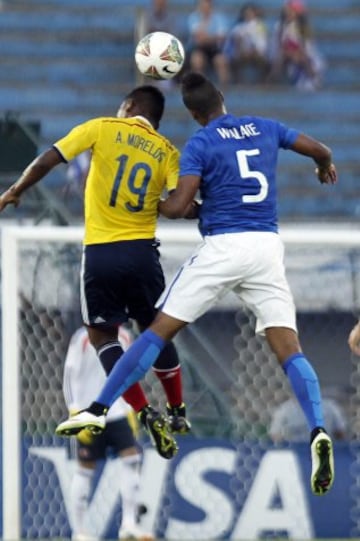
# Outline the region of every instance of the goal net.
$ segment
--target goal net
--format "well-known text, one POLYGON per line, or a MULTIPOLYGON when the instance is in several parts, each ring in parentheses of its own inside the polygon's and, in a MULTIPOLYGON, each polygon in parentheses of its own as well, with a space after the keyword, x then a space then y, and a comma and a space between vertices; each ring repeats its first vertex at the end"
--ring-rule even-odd
MULTIPOLYGON (((68 502, 64 496, 67 492, 72 472, 63 472, 69 451, 68 442, 54 436, 54 428, 67 414, 62 393, 63 364, 70 336, 81 325, 79 291, 82 228, 41 226, 37 227, 5 227, 2 231, 1 247, 2 263, 2 381, 3 539, 70 537, 68 502)), ((269 426, 274 408, 289 396, 289 388, 281 370, 263 339, 255 336, 253 317, 230 293, 219 305, 180 333, 176 339, 184 375, 184 393, 195 436, 221 438, 234 442, 241 440, 267 442, 269 426)), ((319 374, 324 393, 336 399, 348 421, 348 436, 355 441, 360 438, 360 420, 358 410, 360 395, 360 368, 348 351, 347 336, 360 310, 360 233, 354 229, 339 227, 303 227, 281 228, 286 248, 287 273, 298 310, 298 322, 303 348, 319 374)), ((200 241, 195 225, 160 225, 158 233, 165 273, 168 279, 200 241)), ((164 400, 159 383, 150 371, 144 381, 144 388, 154 406, 164 408, 164 400)), ((241 463, 241 474, 244 484, 253 461, 249 454, 241 463)), ((359 468, 360 462, 355 453, 354 464, 359 468)))

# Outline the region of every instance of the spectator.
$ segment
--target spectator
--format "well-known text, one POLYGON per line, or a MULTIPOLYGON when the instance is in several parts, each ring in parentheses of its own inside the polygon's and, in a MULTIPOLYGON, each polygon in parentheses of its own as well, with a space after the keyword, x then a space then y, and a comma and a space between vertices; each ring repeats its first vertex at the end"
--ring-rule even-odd
MULTIPOLYGON (((70 503, 72 514, 72 541, 91 541, 102 533, 92 531, 87 514, 92 491, 92 487, 98 463, 110 456, 119 461, 119 478, 114 479, 114 485, 113 490, 120 489, 122 500, 122 519, 118 534, 118 540, 129 539, 145 541, 153 541, 153 536, 142 532, 137 521, 138 510, 139 506, 138 497, 140 475, 141 453, 132 431, 128 417, 133 411, 122 399, 118 399, 110 409, 106 430, 100 436, 95 436, 86 428, 77 435, 77 465, 71 480, 70 503)), ((63 387, 66 404, 70 412, 74 413, 86 406, 88 402, 101 388, 106 376, 104 371, 98 360, 95 349, 91 346, 86 328, 82 327, 73 334, 70 342, 65 361, 64 370, 63 387)), ((132 332, 124 326, 119 326, 119 340, 124 350, 132 343, 132 332)))
POLYGON ((256 3, 247 3, 242 6, 238 19, 225 42, 224 48, 224 52, 229 62, 231 74, 235 82, 263 82, 266 77, 269 63, 268 58, 268 29, 264 19, 262 10, 256 3))
MULTIPOLYGON (((275 442, 287 441, 294 442, 308 441, 308 428, 305 417, 299 405, 295 399, 291 397, 276 408, 273 413, 269 431, 270 438, 275 442)), ((346 438, 347 428, 347 424, 342 411, 333 398, 329 398, 324 397, 322 401, 324 418, 329 436, 335 440, 342 440, 346 438)))
POLYGON ((223 52, 223 47, 228 27, 226 19, 223 13, 214 9, 212 0, 198 0, 198 8, 189 15, 188 22, 189 41, 188 50, 190 69, 200 73, 205 73, 209 68, 213 69, 220 83, 224 85, 228 83, 229 77, 229 72, 227 60, 223 52))
POLYGON ((152 0, 150 8, 145 12, 144 19, 144 31, 143 35, 153 32, 160 31, 172 33, 177 35, 176 25, 176 21, 174 17, 170 12, 168 6, 168 0, 152 0))
POLYGON ((301 0, 287 0, 281 11, 279 20, 274 29, 270 50, 270 54, 272 66, 269 80, 276 80, 283 77, 293 85, 300 89, 309 91, 318 89, 321 85, 325 66, 324 61, 314 41, 310 27, 307 9, 301 0))

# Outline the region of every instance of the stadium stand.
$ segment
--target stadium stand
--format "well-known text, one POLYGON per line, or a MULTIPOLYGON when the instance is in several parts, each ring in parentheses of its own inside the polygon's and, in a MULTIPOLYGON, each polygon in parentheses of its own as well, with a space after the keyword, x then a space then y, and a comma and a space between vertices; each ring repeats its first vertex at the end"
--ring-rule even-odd
MULTIPOLYGON (((62 135, 75 124, 94 116, 114 114, 123 95, 137 80, 133 60, 134 39, 139 12, 147 6, 146 0, 108 0, 96 1, 64 0, 60 3, 54 0, 5 0, 0 15, 0 52, 2 59, 2 69, 0 73, 0 115, 14 110, 24 120, 40 120, 41 126, 40 151, 62 135)), ((320 48, 328 61, 324 88, 315 93, 303 93, 289 87, 279 86, 230 88, 226 91, 229 110, 240 113, 245 112, 278 118, 322 140, 332 146, 340 175, 339 187, 335 189, 320 189, 314 180, 311 165, 284 153, 279 165, 280 216, 282 220, 353 220, 360 216, 360 204, 355 196, 356 182, 360 168, 357 155, 359 140, 358 130, 359 120, 360 59, 358 53, 360 45, 360 7, 356 1, 308 0, 312 24, 320 48)), ((182 109, 177 91, 168 94, 168 112, 161 128, 180 147, 195 126, 182 109)), ((172 1, 176 17, 184 22, 184 34, 180 37, 185 40, 185 18, 193 6, 192 0, 172 1)), ((64 168, 60 168, 44 182, 57 196, 62 194, 64 168)), ((264 4, 266 17, 270 25, 276 20, 282 1, 272 0, 264 4)), ((231 19, 235 19, 239 4, 233 0, 222 0, 222 7, 231 19)), ((80 205, 74 205, 73 212, 75 220, 81 218, 80 205)), ((11 179, 7 178, 2 181, 8 184, 11 179)))

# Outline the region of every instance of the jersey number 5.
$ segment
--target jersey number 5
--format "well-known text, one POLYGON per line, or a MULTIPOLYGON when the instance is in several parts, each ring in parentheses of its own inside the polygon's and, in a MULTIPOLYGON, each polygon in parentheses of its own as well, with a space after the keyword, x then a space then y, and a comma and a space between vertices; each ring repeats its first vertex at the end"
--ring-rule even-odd
POLYGON ((267 197, 268 191, 268 182, 264 174, 259 171, 255 170, 250 170, 248 162, 248 156, 255 156, 260 154, 259 149, 255 149, 251 150, 240 150, 236 152, 237 159, 240 175, 242 179, 249 178, 253 178, 258 181, 260 185, 260 189, 258 193, 253 195, 243 195, 242 198, 243 203, 254 203, 263 201, 267 197))
MULTIPOLYGON (((137 212, 143 210, 146 192, 148 184, 151 178, 151 169, 149 165, 140 161, 139 163, 134 164, 127 175, 126 185, 128 190, 138 198, 136 205, 126 202, 125 206, 129 212, 137 212)), ((122 182, 124 181, 124 176, 125 170, 129 157, 125 154, 118 157, 117 160, 119 163, 118 169, 114 180, 109 203, 110 206, 115 207, 116 205, 118 193, 122 182)))

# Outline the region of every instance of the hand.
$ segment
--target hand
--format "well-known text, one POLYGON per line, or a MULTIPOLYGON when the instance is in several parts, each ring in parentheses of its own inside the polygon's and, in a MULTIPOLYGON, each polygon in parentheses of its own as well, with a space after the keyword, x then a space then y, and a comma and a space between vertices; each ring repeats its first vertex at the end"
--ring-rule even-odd
POLYGON ((353 353, 359 356, 360 356, 360 320, 353 328, 350 333, 348 339, 348 343, 350 348, 353 353))
POLYGON ((19 205, 20 200, 20 196, 15 193, 15 189, 14 187, 10 187, 10 188, 0 195, 0 213, 7 205, 12 204, 16 207, 19 205))
POLYGON ((320 166, 315 169, 315 172, 320 182, 320 183, 331 184, 335 184, 337 181, 337 173, 335 165, 332 163, 328 166, 320 166))
POLYGON ((193 200, 188 207, 184 216, 185 219, 197 219, 199 216, 199 212, 201 205, 201 203, 199 201, 195 200, 193 200))

